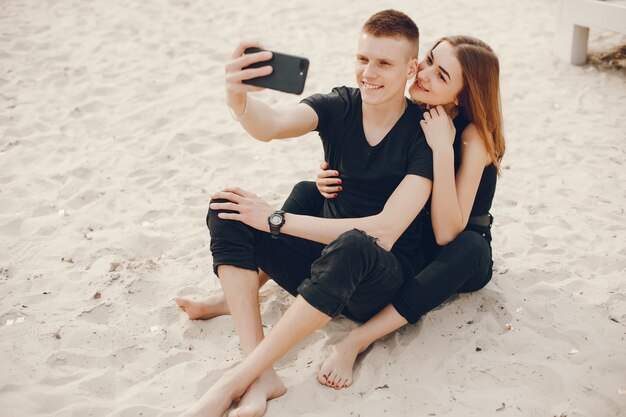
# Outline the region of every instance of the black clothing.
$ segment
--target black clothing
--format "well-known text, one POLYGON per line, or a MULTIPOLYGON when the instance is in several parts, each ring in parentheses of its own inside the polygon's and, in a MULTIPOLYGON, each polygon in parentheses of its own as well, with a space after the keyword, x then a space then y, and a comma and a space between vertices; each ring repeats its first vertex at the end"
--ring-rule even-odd
MULTIPOLYGON (((470 213, 470 217, 488 215, 491 207, 495 192, 497 177, 497 171, 494 165, 492 164, 484 168, 473 205, 470 213)), ((418 256, 425 256, 425 264, 431 263, 437 256, 441 248, 436 243, 430 215, 430 198, 425 208, 418 218, 421 224, 419 228, 421 234, 420 243, 421 247, 418 256)), ((455 173, 460 167, 462 156, 462 133, 469 124, 469 122, 461 112, 453 121, 456 131, 455 138, 453 144, 455 173)), ((469 222, 465 229, 467 231, 473 231, 483 236, 489 244, 492 240, 490 227, 476 226, 469 222)))
POLYGON ((492 254, 490 245, 481 234, 466 229, 447 245, 439 248, 433 260, 428 264, 424 270, 411 279, 405 281, 401 289, 392 302, 394 307, 408 322, 413 323, 417 322, 419 318, 441 304, 454 294, 462 292, 471 292, 483 288, 490 280, 492 276, 492 254))
POLYGON ((318 94, 305 98, 302 102, 310 106, 317 113, 319 121, 316 128, 322 140, 325 158, 330 169, 339 171, 344 189, 336 198, 324 200, 324 218, 358 218, 378 214, 390 196, 406 175, 412 174, 424 177, 432 180, 432 152, 427 144, 423 132, 415 122, 424 109, 407 100, 407 108, 401 117, 380 143, 371 147, 366 139, 363 128, 362 102, 359 89, 338 86, 329 94, 318 94))
MULTIPOLYGON (((451 296, 457 293, 476 291, 484 287, 492 277, 492 259, 490 226, 479 226, 470 224, 448 245, 441 247, 436 244, 428 207, 418 216, 420 248, 415 257, 425 256, 425 268, 408 277, 406 273, 404 283, 392 302, 394 307, 409 323, 415 323, 420 317, 439 305, 451 296)), ((300 182, 296 186, 283 207, 286 212, 297 206, 298 214, 315 215, 327 200, 319 193, 314 182, 300 182)), ((491 206, 497 178, 495 167, 491 165, 484 169, 473 207, 471 216, 486 215, 491 206)), ((454 145, 455 171, 459 170, 461 158, 461 134, 469 123, 461 115, 453 119, 456 130, 454 145)), ((349 190, 347 186, 339 195, 349 190)))
MULTIPOLYGON (((358 218, 374 215, 381 212, 387 200, 406 175, 412 174, 432 180, 432 152, 417 121, 426 109, 407 100, 407 107, 401 117, 380 143, 371 147, 366 139, 363 128, 362 99, 358 88, 336 87, 329 95, 318 94, 305 98, 302 102, 312 107, 317 114, 319 120, 317 128, 323 143, 325 159, 331 169, 339 171, 343 189, 335 199, 326 199, 323 203, 323 218, 358 218)), ((419 246, 418 235, 419 222, 415 222, 408 227, 395 244, 393 252, 400 257, 404 267, 415 272, 423 267, 422 261, 412 256, 419 246)))
MULTIPOLYGON (((443 248, 436 244, 432 223, 429 215, 420 215, 421 225, 421 250, 418 256, 424 256, 427 267, 413 278, 407 281, 392 302, 397 311, 411 323, 416 322, 422 316, 456 293, 475 291, 485 286, 492 277, 491 227, 468 224, 463 232, 443 248)), ((483 171, 470 216, 481 216, 489 213, 495 192, 497 173, 494 165, 490 164, 483 171)), ((456 131, 453 147, 455 173, 459 169, 462 157, 462 133, 470 122, 460 113, 453 121, 456 131)))
MULTIPOLYGON (((494 165, 490 163, 483 171, 470 216, 478 216, 485 215, 489 213, 495 192, 497 177, 497 171, 494 165)), ((453 121, 456 131, 455 139, 453 144, 454 154, 454 160, 455 172, 457 172, 461 163, 462 141, 461 137, 463 132, 469 123, 467 119, 461 112, 453 121)))
MULTIPOLYGON (((417 250, 419 221, 414 221, 412 232, 406 236, 393 252, 386 251, 376 244, 375 239, 356 229, 344 233, 326 247, 322 244, 283 234, 277 239, 237 221, 219 219, 217 211, 210 209, 207 216, 215 274, 221 264, 256 271, 260 268, 292 295, 300 294, 311 305, 332 318, 340 313, 359 321, 366 321, 391 301, 404 281, 406 275, 411 276, 424 266, 417 250)), ((321 215, 328 218, 361 217, 380 213, 389 197, 405 176, 411 174, 432 178, 432 155, 422 131, 415 122, 419 114, 418 106, 408 102, 405 112, 381 142, 373 147, 367 143, 363 130, 360 91, 342 87, 327 95, 315 95, 302 100, 316 111, 319 121, 317 129, 322 140, 326 157, 330 162, 331 168, 339 170, 345 185, 351 189, 338 198, 318 204, 319 199, 295 189, 282 210, 298 214, 321 215)))
MULTIPOLYGON (((344 233, 327 246, 311 241, 283 234, 276 240, 269 235, 237 221, 220 219, 216 210, 209 210, 207 221, 211 237, 210 247, 213 255, 215 274, 221 264, 256 271, 261 269, 283 288, 295 297, 299 293, 308 303, 331 318, 343 314, 357 321, 364 322, 368 320, 389 303, 404 281, 401 265, 393 254, 381 248, 371 237, 356 229, 344 233)), ((212 200, 211 202, 223 202, 227 200, 212 200)))

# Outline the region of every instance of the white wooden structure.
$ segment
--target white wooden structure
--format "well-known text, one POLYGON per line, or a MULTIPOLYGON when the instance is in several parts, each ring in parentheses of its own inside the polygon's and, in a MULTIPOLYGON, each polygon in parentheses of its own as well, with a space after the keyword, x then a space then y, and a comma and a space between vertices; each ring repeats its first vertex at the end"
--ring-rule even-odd
POLYGON ((561 0, 559 14, 559 21, 556 35, 555 52, 559 57, 571 64, 578 65, 584 64, 587 59, 587 48, 589 28, 602 29, 626 34, 626 0, 561 0))

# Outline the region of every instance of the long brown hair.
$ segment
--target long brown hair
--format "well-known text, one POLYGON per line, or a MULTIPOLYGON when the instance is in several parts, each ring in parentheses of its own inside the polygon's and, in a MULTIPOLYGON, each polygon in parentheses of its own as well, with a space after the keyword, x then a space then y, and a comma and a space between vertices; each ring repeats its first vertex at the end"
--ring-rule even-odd
POLYGON ((491 47, 479 39, 469 36, 450 36, 439 39, 431 50, 435 48, 439 43, 445 41, 452 45, 463 72, 463 87, 458 96, 459 104, 459 112, 465 116, 470 122, 474 124, 485 143, 490 158, 500 175, 500 163, 505 151, 505 140, 503 134, 503 126, 499 82, 499 61, 491 47))

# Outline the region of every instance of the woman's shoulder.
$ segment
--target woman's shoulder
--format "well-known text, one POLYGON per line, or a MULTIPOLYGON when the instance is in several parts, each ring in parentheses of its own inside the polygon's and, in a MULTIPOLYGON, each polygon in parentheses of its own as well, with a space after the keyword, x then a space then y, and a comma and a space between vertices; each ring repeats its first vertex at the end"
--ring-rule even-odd
POLYGON ((486 141, 482 137, 475 124, 470 122, 466 125, 461 134, 462 147, 464 155, 471 154, 477 158, 485 159, 485 164, 490 161, 487 148, 486 141))

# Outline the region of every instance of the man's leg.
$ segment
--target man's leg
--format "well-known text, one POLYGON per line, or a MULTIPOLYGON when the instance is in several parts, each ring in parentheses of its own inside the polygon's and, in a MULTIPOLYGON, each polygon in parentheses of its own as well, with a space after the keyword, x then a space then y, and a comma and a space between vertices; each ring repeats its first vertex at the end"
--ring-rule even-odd
MULTIPOLYGON (((323 245, 289 236, 282 236, 277 241, 268 234, 257 231, 240 222, 220 219, 217 211, 210 210, 206 220, 211 233, 211 247, 214 263, 214 269, 220 280, 244 354, 246 357, 263 338, 263 334, 258 299, 259 282, 256 269, 261 268, 270 274, 285 289, 295 296, 297 287, 302 280, 309 276, 311 263, 320 256, 323 245)), ((285 390, 284 386, 270 366, 252 383, 241 400, 237 415, 248 417, 260 416, 265 410, 267 400, 283 394, 285 390)), ((189 416, 204 415, 206 411, 200 402, 185 414, 189 416)))
MULTIPOLYGON (((249 355, 264 337, 259 307, 258 296, 259 284, 256 257, 257 245, 260 240, 260 233, 239 222, 220 219, 216 210, 209 210, 207 221, 211 236, 211 247, 214 263, 214 270, 220 280, 226 305, 231 313, 236 333, 239 337, 241 348, 245 357, 249 355)), ((273 369, 269 368, 262 374, 251 388, 251 396, 247 401, 252 403, 252 415, 264 413, 266 400, 281 395, 285 392, 285 388, 273 369)), ((203 412, 195 406, 185 414, 191 416, 201 416, 203 412)))
POLYGON ((306 302, 302 297, 298 296, 269 334, 243 362, 223 375, 220 379, 200 400, 194 408, 193 413, 185 413, 183 417, 193 416, 214 417, 221 417, 234 401, 248 390, 250 385, 279 359, 292 348, 329 321, 331 317, 321 312, 306 302))
MULTIPOLYGON (((315 186, 315 182, 305 181, 301 181, 295 185, 281 209, 289 213, 316 216, 321 215, 324 199, 315 186)), ((186 312, 190 320, 206 320, 218 316, 230 314, 230 310, 223 292, 219 291, 202 300, 196 300, 185 297, 176 297, 175 301, 181 311, 186 312)), ((270 278, 266 273, 260 270, 259 277, 259 288, 263 286, 270 278)))
POLYGON ((392 304, 387 305, 383 310, 363 325, 349 333, 344 339, 332 347, 331 355, 325 360, 318 374, 319 383, 337 388, 347 387, 351 384, 354 364, 356 357, 375 341, 410 322, 414 323, 425 313, 438 305, 457 292, 474 291, 483 287, 491 278, 491 250, 486 240, 477 233, 470 231, 464 231, 452 242, 442 249, 436 259, 421 272, 404 284, 392 304), (396 309, 396 304, 400 310, 396 309))
MULTIPOLYGON (((268 335, 242 363, 224 375, 201 399, 194 411, 207 417, 219 417, 230 406, 233 401, 244 393, 257 377, 265 372, 283 355, 346 308, 351 302, 356 288, 362 286, 367 294, 373 291, 380 294, 385 292, 379 284, 385 274, 395 289, 399 288, 402 281, 401 267, 393 255, 379 247, 370 237, 359 231, 350 231, 343 234, 326 248, 321 257, 311 266, 311 279, 305 280, 299 287, 300 294, 268 335)), ((366 306, 354 305, 356 311, 363 314, 374 315, 376 311, 368 311, 366 306)), ((368 307, 374 309, 377 303, 381 303, 381 307, 389 301, 381 299, 368 307)), ((389 300, 396 291, 390 290, 389 300)), ((372 297, 367 297, 369 303, 372 297)))
MULTIPOLYGON (((314 305, 319 306, 319 294, 336 294, 335 301, 329 298, 326 303, 338 309, 348 317, 364 323, 388 304, 394 297, 404 281, 403 271, 400 263, 393 253, 386 251, 376 244, 373 239, 361 231, 353 230, 345 233, 328 247, 329 251, 312 266, 312 279, 304 281, 300 288, 301 294, 314 305), (330 271, 332 265, 332 274, 328 277, 326 271, 330 271)), ((351 367, 349 372, 345 372, 336 359, 333 363, 325 363, 317 378, 321 383, 337 389, 350 385, 352 381, 351 367)), ((341 359, 358 356, 360 346, 349 345, 350 349, 337 349, 334 357, 341 359)), ((367 328, 372 330, 380 327, 380 319, 367 328)), ((391 316, 385 315, 382 319, 387 322, 391 316)), ((396 317, 392 317, 395 323, 396 317)))

